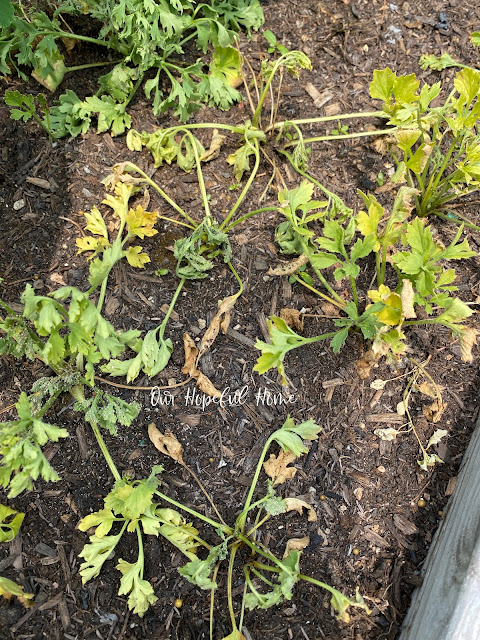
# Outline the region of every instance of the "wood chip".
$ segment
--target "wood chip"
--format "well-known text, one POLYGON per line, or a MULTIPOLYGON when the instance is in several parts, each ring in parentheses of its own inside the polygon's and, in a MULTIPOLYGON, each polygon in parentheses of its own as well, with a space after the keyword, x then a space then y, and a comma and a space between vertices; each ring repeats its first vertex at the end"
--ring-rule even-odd
POLYGON ((393 521, 396 527, 405 535, 412 535, 418 533, 419 530, 416 525, 401 514, 393 514, 393 521))
POLYGON ((51 187, 51 183, 47 180, 39 178, 33 177, 26 177, 26 182, 38 187, 49 190, 51 187))
POLYGON ((326 116, 329 116, 336 115, 342 112, 342 108, 340 104, 341 103, 332 103, 334 104, 327 105, 325 108, 325 112, 326 116))
POLYGON ((365 488, 373 488, 377 485, 369 479, 366 475, 360 472, 353 470, 347 470, 347 474, 350 478, 358 483, 365 488))
POLYGON ((397 414, 391 413, 385 413, 383 414, 371 414, 366 417, 366 422, 371 423, 385 423, 402 424, 405 422, 405 418, 397 414))
POLYGON ((447 487, 445 491, 445 496, 449 496, 453 494, 455 490, 457 481, 457 477, 451 477, 448 482, 447 487))
POLYGON ((344 384, 344 380, 340 378, 334 378, 336 379, 327 380, 323 381, 322 384, 323 389, 327 389, 344 384))
POLYGON ((376 546, 387 548, 391 545, 381 536, 368 527, 364 531, 363 537, 370 542, 376 546))
POLYGON ((311 83, 307 83, 305 86, 305 90, 312 99, 314 103, 315 107, 320 108, 323 106, 333 98, 333 94, 327 89, 320 93, 316 87, 311 83))

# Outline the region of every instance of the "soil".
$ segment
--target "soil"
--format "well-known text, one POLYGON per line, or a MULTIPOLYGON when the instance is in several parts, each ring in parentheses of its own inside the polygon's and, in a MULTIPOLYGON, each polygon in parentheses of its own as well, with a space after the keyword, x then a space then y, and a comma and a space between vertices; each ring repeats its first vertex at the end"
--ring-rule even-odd
MULTIPOLYGON (((288 539, 309 535, 310 543, 303 553, 301 570, 351 595, 357 587, 373 612, 352 611, 350 624, 338 623, 331 613, 328 594, 303 582, 296 587, 293 601, 269 609, 246 613, 243 631, 247 640, 265 638, 279 640, 394 640, 409 604, 412 590, 421 583, 420 572, 478 414, 478 358, 471 365, 461 362, 459 347, 443 329, 410 332, 409 357, 428 362, 427 371, 442 389, 446 410, 438 423, 427 422, 422 410, 432 399, 413 393, 410 407, 419 435, 425 443, 437 427, 449 431, 436 450, 444 461, 426 474, 417 466, 418 446, 411 433, 385 443, 373 430, 398 425, 397 404, 402 398, 411 364, 398 371, 381 361, 367 381, 359 379, 354 365, 367 346, 352 335, 339 355, 315 344, 293 352, 285 358, 290 391, 296 402, 286 407, 256 403, 257 390, 282 391, 276 374, 251 374, 258 354, 253 345, 256 338, 265 339, 265 318, 286 306, 325 316, 318 298, 306 290, 266 274, 269 267, 279 265, 273 236, 278 217, 267 212, 236 228, 232 237, 235 266, 246 286, 235 308, 229 333, 218 337, 200 367, 218 389, 248 387, 247 403, 236 407, 199 409, 185 404, 185 393, 193 384, 175 390, 175 406, 151 406, 149 391, 103 388, 143 407, 134 425, 105 440, 120 471, 135 478, 147 477, 153 464, 163 464, 162 490, 175 499, 211 513, 189 474, 153 448, 146 433, 149 422, 171 429, 183 445, 185 461, 197 472, 227 522, 233 522, 245 499, 256 461, 267 436, 291 414, 296 420, 312 418, 324 428, 318 443, 297 465, 296 478, 278 488, 281 495, 300 496, 313 505, 319 520, 310 523, 296 512, 275 519, 268 529, 269 548, 281 557, 288 539), (392 380, 378 392, 369 385, 374 378, 392 380)), ((36 481, 34 490, 4 503, 27 514, 15 541, 0 548, 0 572, 35 594, 35 605, 27 611, 14 601, 0 606, 0 637, 22 639, 198 640, 209 637, 209 594, 187 583, 176 571, 183 558, 161 538, 145 537, 146 576, 159 598, 142 619, 128 612, 125 596, 118 596, 119 576, 110 560, 97 578, 82 586, 78 556, 88 537, 76 528, 82 517, 103 507, 103 497, 114 482, 92 435, 67 397, 46 416, 69 431, 70 438, 47 447, 47 455, 61 479, 52 485, 36 481)), ((480 65, 467 36, 479 25, 480 13, 476 3, 452 1, 395 4, 372 0, 317 2, 264 2, 266 24, 289 49, 302 49, 312 60, 313 71, 295 79, 284 78, 279 118, 300 118, 375 109, 367 91, 373 70, 388 66, 398 73, 413 73, 425 81, 450 80, 454 71, 422 72, 417 65, 420 54, 446 52, 467 64, 480 65), (311 82, 328 101, 318 108, 304 86, 311 82), (446 12, 449 28, 438 29, 439 13, 446 12)), ((37 126, 10 121, 6 107, 0 105, 0 200, 3 217, 0 232, 0 298, 16 305, 26 282, 45 295, 64 283, 87 289, 88 264, 74 246, 84 220, 80 212, 100 203, 105 193, 101 182, 115 162, 131 159, 153 175, 152 156, 127 151, 124 139, 92 133, 51 146, 37 126)), ((121 265, 110 278, 105 308, 107 318, 118 328, 154 329, 178 284, 169 248, 176 236, 174 226, 158 223, 159 234, 142 243, 152 260, 142 272, 121 265), (159 279, 154 270, 167 267, 170 274, 159 279)), ((360 205, 355 189, 374 191, 388 203, 392 193, 378 188, 378 172, 388 173, 390 161, 367 139, 314 144, 309 167, 313 175, 357 210, 360 205)), ((198 338, 217 310, 217 301, 238 290, 232 274, 220 264, 207 280, 187 283, 166 331, 175 346, 170 364, 153 382, 160 385, 183 381, 183 333, 198 338)), ((0 400, 4 420, 13 419, 12 404, 47 370, 41 364, 17 361, 11 357, 1 357, 0 400)), ((159 169, 153 177, 180 204, 193 214, 202 208, 195 176, 174 168, 159 169)), ((204 168, 213 211, 220 218, 231 200, 232 170, 224 161, 232 146, 204 168)), ((470 302, 479 298, 479 262, 476 257, 457 268, 460 298, 470 302)), ((272 167, 263 160, 259 179, 241 210, 253 210, 265 191, 265 206, 278 202, 275 183, 267 189, 272 167)), ((174 123, 166 116, 155 120, 141 96, 130 106, 135 128, 149 130, 174 123)), ((245 102, 224 113, 203 109, 195 121, 242 122, 249 106, 245 102)), ((230 632, 226 599, 220 592, 215 602, 214 638, 221 639, 230 632)), ((262 35, 240 45, 257 70, 267 48, 262 35)), ((96 77, 90 70, 66 80, 80 95, 90 93, 96 77)), ((327 318, 305 317, 305 334, 316 335, 332 324, 327 318)), ((431 221, 444 244, 454 236, 455 228, 441 221, 431 221)), ((167 205, 151 189, 149 209, 170 215, 167 205)), ((125 536, 115 555, 131 561, 134 552, 125 536)), ((480 225, 474 201, 460 210, 480 225)), ((480 250, 480 235, 467 231, 470 247, 480 250)), ((239 606, 244 582, 234 582, 235 604, 239 606)), ((298 178, 283 171, 287 186, 298 186, 298 178)), ((21 82, 10 78, 1 88, 18 88, 21 82)), ((154 384, 146 378, 135 381, 140 387, 154 384)))

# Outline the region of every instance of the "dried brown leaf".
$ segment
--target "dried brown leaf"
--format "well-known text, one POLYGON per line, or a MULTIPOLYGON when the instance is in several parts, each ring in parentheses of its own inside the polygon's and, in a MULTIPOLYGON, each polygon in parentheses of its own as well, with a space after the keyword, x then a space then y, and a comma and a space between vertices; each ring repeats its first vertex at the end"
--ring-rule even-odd
POLYGON ((285 499, 286 507, 286 511, 288 512, 293 510, 297 511, 302 516, 303 508, 307 509, 308 513, 308 522, 317 522, 317 516, 315 511, 311 505, 304 501, 294 497, 285 499))
POLYGON ((206 375, 199 371, 196 365, 199 357, 199 352, 192 338, 185 332, 184 338, 185 364, 182 369, 183 373, 188 375, 197 381, 196 383, 200 390, 213 397, 221 397, 221 393, 215 387, 206 375))
POLYGON ((201 161, 206 162, 217 158, 220 152, 222 144, 226 136, 220 135, 217 129, 213 129, 212 138, 210 146, 204 153, 200 158, 201 161))
POLYGON ((183 458, 183 447, 172 432, 167 429, 164 434, 156 428, 155 423, 150 423, 148 426, 148 434, 151 441, 158 450, 182 465, 185 466, 183 458))
POLYGON ((473 358, 472 353, 472 349, 475 344, 477 344, 477 336, 479 332, 475 329, 466 327, 459 332, 459 340, 461 352, 461 358, 463 362, 472 362, 473 358))
POLYGON ((423 382, 417 387, 419 391, 423 394, 428 396, 432 398, 436 398, 437 396, 437 392, 434 386, 430 383, 425 381, 426 382, 423 382))
POLYGON ((278 457, 273 454, 270 455, 270 459, 263 464, 264 469, 267 474, 273 481, 274 486, 281 484, 287 480, 291 479, 295 476, 297 469, 287 466, 297 458, 292 452, 284 452, 282 449, 279 453, 278 457))
POLYGON ((426 418, 433 423, 437 423, 441 418, 448 404, 443 402, 437 398, 432 404, 427 406, 423 407, 423 412, 426 418))
POLYGON ((366 352, 364 356, 356 361, 355 364, 358 376, 362 379, 367 379, 370 375, 372 367, 377 363, 382 354, 375 353, 371 349, 366 352))
POLYGON ((230 312, 234 306, 238 296, 234 295, 227 297, 219 303, 219 308, 217 313, 212 320, 203 337, 200 346, 198 357, 199 358, 207 352, 214 342, 220 330, 225 334, 228 329, 230 321, 230 312))
POLYGON ((269 268, 268 275, 284 276, 288 276, 293 274, 302 266, 308 263, 308 259, 306 255, 302 254, 296 259, 287 263, 285 263, 275 268, 269 268))
POLYGON ((283 558, 285 558, 289 555, 290 551, 300 551, 306 548, 310 544, 310 540, 309 536, 305 536, 302 538, 293 538, 288 540, 284 551, 283 558))
POLYGON ((299 311, 295 309, 289 308, 282 308, 280 312, 280 318, 284 320, 288 326, 298 331, 302 332, 304 327, 304 315, 299 311))

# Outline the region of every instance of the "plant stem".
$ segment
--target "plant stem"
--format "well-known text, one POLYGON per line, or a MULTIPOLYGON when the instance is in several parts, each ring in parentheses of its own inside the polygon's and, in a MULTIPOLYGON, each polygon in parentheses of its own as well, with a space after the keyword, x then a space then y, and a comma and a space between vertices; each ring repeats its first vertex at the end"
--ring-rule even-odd
MULTIPOLYGON (((350 134, 332 135, 321 136, 309 138, 304 138, 303 142, 306 143, 334 140, 343 140, 379 135, 383 135, 388 134, 396 130, 398 128, 394 127, 394 128, 371 131, 358 132, 350 134)), ((298 140, 295 140, 288 143, 283 146, 284 149, 298 144, 298 140)))
POLYGON ((278 207, 270 206, 269 207, 265 207, 255 210, 244 215, 239 218, 232 223, 226 228, 223 230, 227 233, 236 226, 247 220, 249 218, 254 216, 254 215, 268 211, 278 211, 278 207))
POLYGON ((121 476, 109 452, 105 442, 102 436, 99 428, 97 424, 94 420, 88 420, 89 423, 92 429, 97 440, 97 442, 112 473, 116 481, 121 480, 121 476))
POLYGON ((467 220, 459 214, 444 214, 435 210, 434 215, 444 220, 460 224, 462 224, 466 227, 480 232, 480 226, 475 225, 467 220))
POLYGON ((91 63, 80 65, 69 67, 65 67, 65 73, 67 73, 81 70, 90 68, 106 66, 117 64, 123 61, 121 60, 116 60, 114 61, 107 61, 101 62, 91 63))
POLYGON ((302 239, 300 240, 303 252, 307 257, 315 273, 324 286, 329 292, 342 306, 342 308, 345 308, 345 304, 344 300, 340 297, 330 285, 325 278, 321 272, 314 264, 311 258, 314 252, 310 249, 305 241, 302 239))
POLYGON ((196 228, 200 224, 192 218, 182 209, 145 173, 136 165, 128 161, 125 166, 127 170, 135 171, 141 175, 145 180, 149 184, 166 200, 166 202, 186 219, 196 228))
POLYGON ((239 543, 235 543, 232 547, 230 551, 227 579, 227 595, 228 607, 231 620, 232 628, 233 632, 238 631, 236 623, 235 614, 233 608, 232 583, 234 563, 235 556, 239 546, 239 543))
POLYGON ((228 225, 228 223, 237 210, 247 194, 253 182, 255 177, 258 170, 260 159, 259 149, 259 145, 258 141, 255 137, 253 141, 253 146, 248 139, 246 132, 245 134, 245 141, 250 147, 254 149, 255 157, 255 164, 253 170, 248 179, 241 193, 233 207, 220 226, 221 231, 228 225))
POLYGON ((170 303, 169 307, 165 316, 160 326, 159 336, 162 340, 163 338, 166 326, 173 310, 179 295, 184 285, 186 279, 182 278, 179 283, 170 303))
POLYGON ((357 112, 337 115, 312 118, 288 120, 281 122, 276 122, 273 126, 265 128, 265 133, 266 133, 273 129, 281 129, 287 124, 294 124, 298 125, 305 124, 311 124, 323 122, 336 121, 357 118, 367 117, 365 118, 376 117, 381 117, 385 118, 389 116, 382 111, 374 111, 372 112, 357 112))
POLYGON ((294 274, 291 276, 299 283, 330 303, 334 305, 343 311, 345 308, 345 304, 342 305, 332 298, 323 293, 294 274))
POLYGON ((220 529, 224 533, 227 535, 231 535, 233 532, 232 528, 221 524, 220 522, 215 521, 200 513, 167 496, 161 492, 157 490, 154 494, 167 502, 188 513, 193 516, 202 520, 216 529, 220 529))

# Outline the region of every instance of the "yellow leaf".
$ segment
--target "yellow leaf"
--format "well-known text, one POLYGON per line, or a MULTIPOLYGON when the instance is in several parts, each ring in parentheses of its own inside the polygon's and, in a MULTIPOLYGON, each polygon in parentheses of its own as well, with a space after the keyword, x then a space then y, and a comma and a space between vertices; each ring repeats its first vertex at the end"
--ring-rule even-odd
POLYGON ((383 310, 374 314, 383 324, 390 326, 394 326, 400 323, 402 318, 402 301, 400 295, 391 291, 386 285, 380 285, 378 290, 368 290, 368 296, 374 303, 381 301, 386 305, 383 310))
POLYGON ((273 454, 270 455, 270 459, 263 463, 264 470, 270 478, 272 478, 274 486, 281 484, 287 480, 291 479, 295 476, 297 469, 287 466, 297 458, 292 452, 286 452, 280 450, 278 457, 273 454))
POLYGON ((84 237, 76 239, 76 244, 79 249, 78 250, 77 254, 87 251, 92 251, 95 253, 89 258, 91 258, 99 252, 103 250, 109 246, 109 241, 102 237, 96 238, 90 236, 86 236, 84 237))
POLYGON ((126 255, 127 260, 132 267, 143 268, 146 263, 150 262, 150 258, 146 253, 142 253, 142 247, 138 246, 129 247, 128 251, 126 255))
POLYGON ((183 447, 172 432, 167 429, 163 435, 156 427, 154 423, 148 424, 148 434, 151 441, 157 449, 177 462, 185 467, 185 464, 183 458, 183 447))
POLYGON ((293 510, 297 511, 301 516, 303 508, 307 509, 308 513, 308 522, 317 522, 317 516, 312 506, 306 502, 297 498, 285 498, 286 507, 286 511, 288 512, 293 510))
POLYGON ((12 581, 0 575, 0 596, 2 596, 8 600, 12 597, 17 597, 20 603, 27 607, 33 606, 33 603, 29 601, 35 596, 31 593, 24 593, 23 587, 12 581))
POLYGON ((103 236, 108 242, 108 234, 106 225, 104 220, 100 212, 95 205, 89 212, 82 212, 86 219, 87 223, 85 229, 91 232, 96 235, 103 236))
POLYGON ((128 211, 128 203, 131 196, 140 189, 133 184, 125 182, 117 182, 114 188, 115 196, 108 194, 102 202, 112 208, 114 212, 122 222, 125 221, 128 211))
POLYGON ((159 232, 153 228, 158 216, 158 212, 151 212, 145 211, 141 205, 138 205, 136 209, 130 208, 130 209, 126 217, 126 221, 130 233, 142 239, 146 236, 151 237, 159 232))

